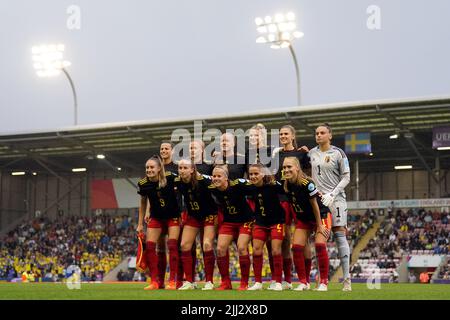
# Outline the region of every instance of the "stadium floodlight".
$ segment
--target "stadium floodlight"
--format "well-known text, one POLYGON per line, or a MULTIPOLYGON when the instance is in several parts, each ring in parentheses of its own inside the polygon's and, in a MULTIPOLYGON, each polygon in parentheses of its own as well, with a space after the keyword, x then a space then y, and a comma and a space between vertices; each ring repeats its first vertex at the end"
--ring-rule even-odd
POLYGON ((398 134, 392 134, 394 135, 390 135, 389 138, 392 139, 398 139, 398 134))
POLYGON ((15 171, 10 173, 12 174, 10 175, 15 176, 22 176, 26 174, 26 172, 22 171, 15 171))
POLYGON ((397 170, 403 170, 412 169, 412 165, 398 165, 400 166, 395 166, 394 169, 397 170))
POLYGON ((97 159, 105 159, 105 155, 101 154, 97 154, 96 158, 97 156, 97 159))
POLYGON ((297 83, 297 101, 298 105, 301 105, 300 71, 296 55, 292 45, 293 40, 304 36, 304 33, 296 30, 296 22, 295 15, 292 11, 285 14, 278 13, 273 16, 266 16, 263 18, 259 17, 255 18, 255 23, 257 26, 257 30, 261 35, 256 39, 256 43, 268 43, 272 49, 289 48, 290 51, 293 58, 296 71, 297 83))
POLYGON ((450 150, 450 147, 438 147, 437 150, 440 151, 450 150))
POLYGON ((35 176, 37 175, 37 172, 32 172, 32 175, 35 176))
POLYGON ((117 167, 117 171, 121 171, 123 169, 121 167, 117 167))
POLYGON ((77 125, 78 124, 77 117, 77 97, 75 87, 72 79, 67 71, 67 67, 72 64, 68 61, 63 59, 63 53, 66 47, 62 44, 51 44, 47 45, 32 46, 32 54, 33 66, 36 71, 36 74, 40 77, 50 77, 57 76, 63 72, 66 76, 70 83, 73 95, 74 103, 74 124, 77 125))
POLYGON ((85 168, 74 168, 73 167, 72 172, 85 172, 88 170, 85 168))

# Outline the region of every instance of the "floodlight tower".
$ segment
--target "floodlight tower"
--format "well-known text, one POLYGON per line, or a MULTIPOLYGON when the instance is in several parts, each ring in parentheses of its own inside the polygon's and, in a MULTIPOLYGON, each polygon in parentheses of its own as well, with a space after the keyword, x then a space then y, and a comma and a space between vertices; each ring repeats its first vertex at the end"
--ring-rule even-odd
POLYGON ((294 12, 289 12, 286 14, 277 14, 273 16, 267 16, 263 18, 258 17, 254 20, 257 26, 257 30, 261 35, 256 39, 256 43, 269 43, 272 49, 289 48, 294 62, 297 81, 297 101, 298 105, 301 105, 301 97, 300 72, 298 62, 292 43, 294 39, 303 37, 305 33, 296 30, 296 18, 294 12))

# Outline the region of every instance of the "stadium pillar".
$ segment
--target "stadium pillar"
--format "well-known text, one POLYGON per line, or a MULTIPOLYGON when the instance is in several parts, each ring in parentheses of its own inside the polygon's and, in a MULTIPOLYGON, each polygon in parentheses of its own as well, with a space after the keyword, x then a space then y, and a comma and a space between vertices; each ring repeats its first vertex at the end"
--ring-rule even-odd
POLYGON ((440 166, 440 160, 438 154, 435 159, 435 168, 434 172, 436 180, 437 180, 436 187, 436 198, 440 198, 441 196, 441 182, 440 171, 441 173, 440 166))

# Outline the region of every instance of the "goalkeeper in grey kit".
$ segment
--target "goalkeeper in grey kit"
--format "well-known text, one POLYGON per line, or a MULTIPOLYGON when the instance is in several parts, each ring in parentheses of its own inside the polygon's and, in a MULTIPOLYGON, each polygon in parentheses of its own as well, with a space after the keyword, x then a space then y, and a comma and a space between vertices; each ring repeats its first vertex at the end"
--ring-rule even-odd
POLYGON ((346 237, 347 227, 347 208, 345 191, 344 190, 350 181, 350 169, 348 159, 344 151, 337 147, 331 145, 332 133, 331 127, 326 123, 317 127, 315 134, 317 146, 309 151, 312 170, 312 177, 322 195, 322 203, 326 206, 330 208, 332 215, 332 230, 335 236, 336 244, 344 275, 343 291, 351 291, 351 282, 349 270, 350 256, 350 248, 346 237))

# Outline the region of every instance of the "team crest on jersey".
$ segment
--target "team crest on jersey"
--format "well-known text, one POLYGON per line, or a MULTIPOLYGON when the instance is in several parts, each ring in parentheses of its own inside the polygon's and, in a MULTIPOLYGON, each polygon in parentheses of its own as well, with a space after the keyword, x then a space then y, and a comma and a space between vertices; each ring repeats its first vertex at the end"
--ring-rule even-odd
POLYGON ((325 158, 325 162, 328 163, 329 163, 330 159, 330 156, 326 156, 325 158))

